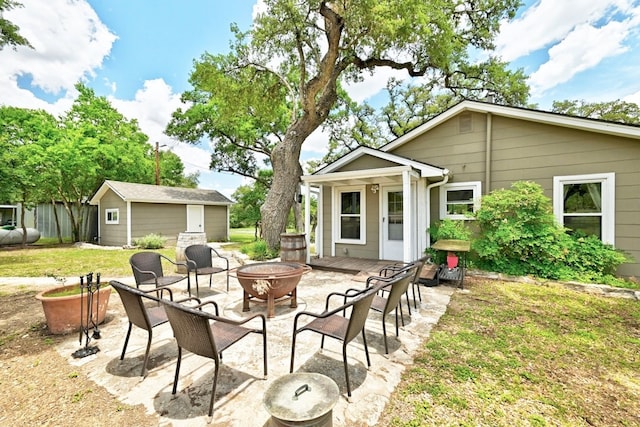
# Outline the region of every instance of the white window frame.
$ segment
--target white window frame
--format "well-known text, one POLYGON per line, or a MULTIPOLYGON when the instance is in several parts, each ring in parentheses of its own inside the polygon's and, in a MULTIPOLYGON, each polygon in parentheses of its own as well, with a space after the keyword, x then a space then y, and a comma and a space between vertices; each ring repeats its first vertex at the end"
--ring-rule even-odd
POLYGON ((334 210, 334 226, 335 234, 334 239, 336 243, 351 244, 366 244, 366 186, 352 186, 335 188, 334 197, 334 206, 336 207, 334 210), (360 239, 345 239, 341 238, 341 199, 341 194, 346 193, 352 193, 355 192, 360 193, 360 204, 361 202, 359 218, 360 216, 360 239))
POLYGON ((465 220, 475 219, 466 215, 456 214, 447 214, 447 194, 449 191, 472 190, 473 194, 473 212, 476 213, 480 206, 481 193, 481 181, 472 181, 466 182, 445 184, 440 187, 440 219, 465 220))
POLYGON ((105 224, 110 225, 108 224, 114 225, 118 225, 120 216, 119 213, 119 208, 112 208, 108 209, 105 209, 105 224), (110 219, 111 214, 112 214, 115 213, 116 215, 116 220, 110 219))
MULTIPOLYGON (((601 183, 601 199, 601 221, 602 227, 601 234, 603 243, 615 245, 615 173, 599 173, 597 174, 592 174, 561 176, 554 176, 553 181, 553 206, 554 214, 559 224, 564 226, 563 195, 563 188, 565 184, 601 183)), ((594 216, 594 214, 588 214, 588 216, 594 216)))

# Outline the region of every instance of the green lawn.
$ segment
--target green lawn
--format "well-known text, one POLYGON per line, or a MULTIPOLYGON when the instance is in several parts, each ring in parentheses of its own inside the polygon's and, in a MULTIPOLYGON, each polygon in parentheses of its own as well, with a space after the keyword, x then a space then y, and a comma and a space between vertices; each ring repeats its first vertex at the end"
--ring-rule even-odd
POLYGON ((635 300, 596 296, 566 289, 559 285, 538 285, 473 279, 464 285, 468 292, 454 294, 446 312, 434 329, 393 395, 381 425, 402 427, 422 426, 640 426, 640 303, 635 300))

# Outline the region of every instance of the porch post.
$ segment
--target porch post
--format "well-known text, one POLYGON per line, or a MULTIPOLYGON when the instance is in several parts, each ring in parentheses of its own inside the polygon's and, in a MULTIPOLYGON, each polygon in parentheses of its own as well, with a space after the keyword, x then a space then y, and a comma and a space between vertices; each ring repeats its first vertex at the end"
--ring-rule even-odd
POLYGON ((413 261, 413 255, 411 249, 413 246, 413 235, 412 231, 415 228, 412 221, 413 203, 411 195, 411 186, 410 171, 407 170, 402 172, 403 192, 403 261, 408 263, 413 261))
POLYGON ((305 214, 304 225, 306 245, 307 250, 306 253, 306 258, 305 262, 309 265, 310 259, 310 232, 311 234, 310 221, 311 216, 310 213, 310 186, 309 182, 305 182, 304 188, 305 208, 305 214))

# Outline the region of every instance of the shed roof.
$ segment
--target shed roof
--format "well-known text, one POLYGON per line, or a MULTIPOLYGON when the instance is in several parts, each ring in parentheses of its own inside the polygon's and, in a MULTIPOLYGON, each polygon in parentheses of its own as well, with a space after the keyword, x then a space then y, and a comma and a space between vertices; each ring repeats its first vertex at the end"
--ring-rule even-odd
POLYGON ((91 199, 89 204, 97 205, 106 192, 110 189, 124 201, 132 202, 155 203, 211 205, 229 205, 234 203, 231 200, 216 190, 192 188, 173 187, 106 180, 91 199))

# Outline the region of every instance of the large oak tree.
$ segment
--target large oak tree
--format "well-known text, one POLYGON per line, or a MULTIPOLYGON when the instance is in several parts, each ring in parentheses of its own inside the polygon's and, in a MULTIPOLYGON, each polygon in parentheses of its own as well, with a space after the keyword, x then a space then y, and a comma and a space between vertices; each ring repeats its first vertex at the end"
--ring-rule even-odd
POLYGON ((354 0, 332 1, 308 0, 264 0, 264 11, 256 17, 251 30, 245 33, 233 26, 236 37, 227 55, 204 54, 195 63, 190 79, 193 89, 184 93, 182 99, 188 106, 175 112, 166 132, 184 141, 198 142, 207 137, 214 142, 211 168, 255 177, 265 159, 273 170, 273 181, 261 210, 265 239, 271 248, 277 247, 298 187, 302 170, 299 161, 302 145, 310 134, 324 123, 341 100, 341 84, 360 80, 380 67, 402 70, 410 77, 424 77, 434 91, 448 90, 455 93, 469 88, 476 91, 491 91, 492 74, 498 73, 509 74, 504 63, 490 57, 483 61, 478 61, 478 52, 491 52, 492 42, 502 20, 514 17, 519 0, 354 0))

